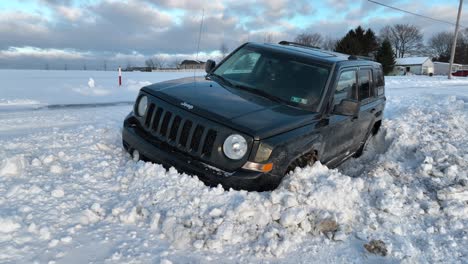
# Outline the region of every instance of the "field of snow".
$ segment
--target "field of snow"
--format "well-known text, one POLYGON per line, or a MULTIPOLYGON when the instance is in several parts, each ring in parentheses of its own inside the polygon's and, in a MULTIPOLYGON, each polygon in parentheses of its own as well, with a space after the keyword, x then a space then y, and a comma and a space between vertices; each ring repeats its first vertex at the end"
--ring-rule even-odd
POLYGON ((449 81, 442 77, 386 77, 387 106, 383 126, 361 158, 351 160, 332 170, 318 163, 289 174, 277 190, 263 193, 232 191, 206 187, 198 179, 155 164, 133 161, 121 148, 121 122, 131 108, 139 87, 148 83, 184 76, 193 76, 193 73, 124 73, 124 86, 117 87, 115 72, 11 71, 0 70, 0 162, 0 263, 7 263, 185 263, 341 263, 345 262, 392 263, 466 263, 468 256, 468 111, 468 77, 449 81))

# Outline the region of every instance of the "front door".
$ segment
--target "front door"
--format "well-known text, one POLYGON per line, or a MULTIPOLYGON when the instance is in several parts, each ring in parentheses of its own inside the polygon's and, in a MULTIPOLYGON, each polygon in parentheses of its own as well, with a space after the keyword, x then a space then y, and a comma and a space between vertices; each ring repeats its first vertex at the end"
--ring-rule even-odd
MULTIPOLYGON (((322 163, 328 163, 333 164, 335 160, 341 160, 342 157, 351 154, 351 150, 353 150, 355 143, 355 131, 357 130, 358 122, 358 117, 338 115, 332 112, 328 119, 328 125, 324 132, 324 147, 321 159, 322 163)), ((332 109, 344 99, 357 99, 357 69, 346 69, 341 72, 335 88, 334 99, 332 109)))

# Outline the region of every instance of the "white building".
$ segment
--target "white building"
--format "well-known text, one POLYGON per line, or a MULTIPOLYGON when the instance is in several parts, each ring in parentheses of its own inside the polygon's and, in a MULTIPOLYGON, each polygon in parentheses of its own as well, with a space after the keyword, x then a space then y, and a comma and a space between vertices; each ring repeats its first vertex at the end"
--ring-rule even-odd
POLYGON ((434 74, 434 64, 430 57, 407 57, 405 58, 397 58, 396 63, 394 69, 392 73, 394 75, 404 75, 407 73, 419 75, 430 75, 434 74))
MULTIPOLYGON (((448 75, 449 63, 443 62, 433 62, 434 64, 434 75, 448 75)), ((452 73, 458 71, 458 70, 462 70, 463 66, 464 65, 458 64, 453 64, 452 67, 452 73)))

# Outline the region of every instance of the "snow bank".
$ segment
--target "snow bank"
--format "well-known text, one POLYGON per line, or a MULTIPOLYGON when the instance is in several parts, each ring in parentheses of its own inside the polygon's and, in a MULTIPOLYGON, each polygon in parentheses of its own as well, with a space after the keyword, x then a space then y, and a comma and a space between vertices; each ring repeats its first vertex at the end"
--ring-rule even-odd
MULTIPOLYGON (((468 196, 468 117, 468 103, 467 81, 457 79, 453 82, 435 78, 413 76, 387 78, 387 107, 381 131, 373 138, 366 152, 358 159, 351 159, 333 171, 319 163, 311 167, 299 169, 288 175, 276 191, 261 193, 206 188, 197 178, 178 173, 175 169, 165 170, 161 165, 134 161, 121 148, 121 121, 131 109, 130 105, 93 108, 60 109, 0 113, 0 234, 0 262, 45 262, 54 261, 70 263, 95 262, 165 262, 169 263, 206 262, 254 263, 263 261, 301 263, 313 261, 330 263, 353 262, 437 262, 462 263, 467 256, 468 196), (366 250, 375 240, 386 256, 376 255, 366 250), (417 88, 414 83, 428 83, 417 88)), ((103 83, 94 78, 94 89, 103 83)), ((79 81, 85 85, 90 80, 87 76, 79 81)))
POLYGON ((29 109, 36 109, 44 106, 44 104, 36 100, 26 99, 8 99, 0 98, 0 111, 3 110, 8 110, 29 109))
POLYGON ((129 161, 131 167, 135 166, 134 173, 120 179, 123 189, 127 192, 135 195, 132 204, 127 200, 113 210, 113 215, 126 224, 145 222, 150 223, 152 231, 163 234, 176 248, 191 247, 199 249, 220 251, 227 246, 234 246, 244 251, 262 255, 282 255, 295 245, 301 242, 303 237, 330 232, 330 236, 338 230, 349 230, 360 203, 360 192, 364 185, 362 179, 345 176, 320 164, 303 169, 297 169, 295 173, 288 175, 281 187, 270 193, 253 193, 234 191, 225 192, 221 187, 209 189, 195 178, 179 174, 173 168, 167 172, 159 165, 140 162, 136 165, 129 161), (326 228, 325 221, 335 223, 335 228, 326 228))

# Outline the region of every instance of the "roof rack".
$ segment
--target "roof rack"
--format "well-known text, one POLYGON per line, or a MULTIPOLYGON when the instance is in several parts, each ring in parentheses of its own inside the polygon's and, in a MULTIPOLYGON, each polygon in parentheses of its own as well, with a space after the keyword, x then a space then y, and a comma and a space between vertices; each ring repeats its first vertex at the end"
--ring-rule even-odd
POLYGON ((304 47, 308 48, 321 49, 320 47, 308 45, 295 42, 286 41, 282 40, 284 41, 280 41, 278 44, 282 45, 297 46, 304 47))
POLYGON ((366 56, 354 55, 350 55, 348 58, 348 60, 363 60, 374 61, 376 60, 371 57, 366 56))

